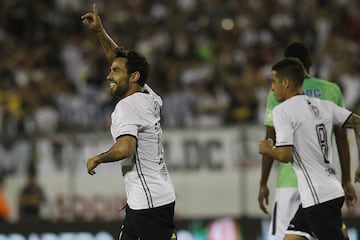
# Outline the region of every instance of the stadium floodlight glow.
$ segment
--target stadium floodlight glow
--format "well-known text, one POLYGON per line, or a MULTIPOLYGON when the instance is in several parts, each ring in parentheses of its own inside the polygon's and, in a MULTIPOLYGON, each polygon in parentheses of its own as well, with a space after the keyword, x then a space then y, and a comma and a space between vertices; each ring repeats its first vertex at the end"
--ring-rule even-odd
POLYGON ((234 27, 234 21, 232 19, 228 18, 225 18, 221 20, 221 27, 225 30, 229 31, 233 29, 234 27))

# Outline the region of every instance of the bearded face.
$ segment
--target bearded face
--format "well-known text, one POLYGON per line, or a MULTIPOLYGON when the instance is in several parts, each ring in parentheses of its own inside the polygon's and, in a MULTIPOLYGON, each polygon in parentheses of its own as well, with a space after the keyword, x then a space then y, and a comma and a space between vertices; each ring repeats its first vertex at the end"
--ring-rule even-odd
POLYGON ((107 77, 108 82, 109 80, 109 84, 110 90, 112 95, 116 97, 121 98, 125 97, 128 92, 130 88, 130 77, 127 72, 126 64, 127 60, 126 58, 116 58, 112 63, 111 67, 110 68, 110 72, 107 77))

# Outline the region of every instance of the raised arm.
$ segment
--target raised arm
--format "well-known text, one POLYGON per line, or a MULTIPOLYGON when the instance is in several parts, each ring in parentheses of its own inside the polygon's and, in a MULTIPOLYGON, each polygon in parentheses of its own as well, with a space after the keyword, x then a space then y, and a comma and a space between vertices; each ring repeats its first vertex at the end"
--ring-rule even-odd
POLYGON ((358 156, 359 164, 355 173, 354 181, 360 183, 360 118, 358 114, 353 113, 349 118, 344 125, 344 127, 349 128, 353 128, 355 133, 355 137, 358 151, 358 156))
POLYGON ((119 47, 106 31, 102 24, 100 17, 98 14, 98 11, 95 3, 93 3, 92 8, 93 12, 88 12, 81 16, 82 23, 91 31, 94 33, 99 40, 105 53, 106 57, 110 63, 111 62, 112 62, 115 57, 115 49, 119 47))

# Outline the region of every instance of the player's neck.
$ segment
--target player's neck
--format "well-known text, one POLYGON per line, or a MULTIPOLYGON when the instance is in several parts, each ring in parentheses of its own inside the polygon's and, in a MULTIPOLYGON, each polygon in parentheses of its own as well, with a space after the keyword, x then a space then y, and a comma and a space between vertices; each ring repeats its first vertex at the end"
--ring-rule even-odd
POLYGON ((285 99, 286 100, 294 96, 298 95, 302 95, 303 93, 303 92, 302 88, 297 88, 299 89, 289 89, 288 93, 286 94, 285 99))
POLYGON ((139 86, 138 86, 131 88, 124 96, 120 98, 120 100, 134 94, 135 93, 140 92, 144 92, 144 91, 143 87, 139 86))

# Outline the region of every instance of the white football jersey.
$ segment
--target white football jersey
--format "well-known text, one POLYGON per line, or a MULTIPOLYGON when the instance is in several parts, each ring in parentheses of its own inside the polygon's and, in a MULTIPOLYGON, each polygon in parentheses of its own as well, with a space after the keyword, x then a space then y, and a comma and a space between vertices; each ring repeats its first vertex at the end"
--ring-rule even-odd
POLYGON ((346 109, 337 106, 332 102, 315 98, 311 98, 304 95, 296 95, 275 107, 273 111, 273 118, 276 135, 276 147, 293 146, 293 157, 292 164, 298 179, 298 186, 303 207, 308 207, 343 196, 344 194, 342 186, 336 177, 336 173, 333 163, 333 152, 331 144, 331 136, 334 125, 343 125, 352 113, 346 109))
POLYGON ((125 159, 121 161, 128 206, 132 209, 147 209, 165 205, 175 201, 175 193, 174 188, 163 158, 164 154, 162 144, 162 130, 160 126, 160 109, 162 105, 162 99, 145 84, 144 92, 137 92, 127 97, 120 100, 117 104, 111 116, 112 121, 111 128, 111 133, 115 142, 117 138, 126 135, 133 135, 137 140, 137 145, 135 154, 133 158, 125 159))

